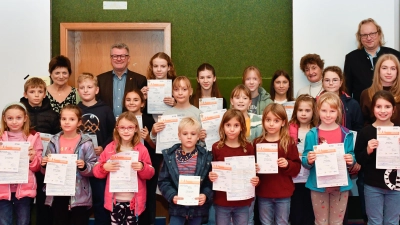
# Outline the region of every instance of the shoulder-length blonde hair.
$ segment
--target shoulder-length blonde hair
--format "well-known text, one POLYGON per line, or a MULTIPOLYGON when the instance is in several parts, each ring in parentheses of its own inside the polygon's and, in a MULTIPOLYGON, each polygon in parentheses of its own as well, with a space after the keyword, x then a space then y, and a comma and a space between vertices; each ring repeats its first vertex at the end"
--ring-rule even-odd
POLYGON ((338 115, 335 121, 338 125, 341 125, 342 119, 342 102, 337 94, 330 92, 326 92, 319 96, 319 97, 317 101, 317 113, 319 120, 319 124, 321 121, 319 111, 321 108, 323 103, 326 103, 330 105, 330 107, 335 109, 338 111, 338 115))
POLYGON ((13 109, 17 109, 23 112, 24 113, 25 121, 22 128, 22 131, 26 138, 27 137, 28 137, 30 133, 30 121, 29 116, 25 107, 25 106, 22 105, 22 103, 11 103, 4 108, 2 112, 2 118, 0 130, 0 136, 2 136, 4 132, 5 131, 9 130, 9 129, 6 122, 4 121, 6 120, 5 115, 8 110, 13 109))
POLYGON ((394 62, 396 66, 397 72, 396 77, 391 87, 390 88, 389 92, 391 92, 394 97, 396 102, 400 102, 400 85, 399 81, 400 71, 399 69, 400 65, 399 61, 395 55, 391 54, 382 54, 384 55, 380 56, 375 66, 374 75, 372 84, 367 90, 369 99, 372 100, 373 95, 377 92, 381 90, 383 90, 383 88, 380 76, 380 69, 384 61, 390 60, 394 62))
POLYGON ((280 141, 280 145, 284 150, 285 154, 287 153, 287 149, 289 144, 294 143, 294 142, 289 133, 288 123, 288 119, 285 108, 281 104, 275 103, 270 103, 264 110, 262 116, 262 123, 263 127, 261 136, 257 138, 254 142, 257 143, 262 142, 260 141, 266 140, 268 133, 266 130, 264 123, 268 114, 271 113, 282 120, 284 124, 283 125, 280 129, 279 136, 280 141))
POLYGON ((313 113, 310 123, 310 128, 315 127, 318 125, 318 117, 316 113, 316 102, 314 98, 311 95, 307 94, 303 94, 298 97, 297 98, 295 103, 293 112, 292 117, 289 122, 289 124, 296 124, 300 127, 300 123, 297 117, 297 112, 299 109, 301 103, 304 102, 310 105, 311 108, 313 112, 312 115, 313 113))
POLYGON ((238 137, 238 141, 241 147, 245 150, 245 148, 248 143, 246 136, 247 131, 245 119, 243 115, 239 110, 235 109, 230 109, 225 112, 225 113, 222 119, 219 127, 219 131, 220 139, 217 146, 219 148, 223 147, 225 145, 226 137, 225 131, 224 129, 225 123, 226 123, 232 119, 236 119, 240 124, 241 131, 238 137))
POLYGON ((125 119, 133 123, 137 129, 131 141, 131 143, 133 147, 140 143, 139 126, 139 124, 136 117, 133 112, 128 111, 123 113, 121 113, 116 122, 116 127, 114 128, 113 137, 113 138, 117 145, 116 147, 116 151, 117 153, 121 152, 121 138, 118 131, 118 126, 119 122, 123 119, 125 119))

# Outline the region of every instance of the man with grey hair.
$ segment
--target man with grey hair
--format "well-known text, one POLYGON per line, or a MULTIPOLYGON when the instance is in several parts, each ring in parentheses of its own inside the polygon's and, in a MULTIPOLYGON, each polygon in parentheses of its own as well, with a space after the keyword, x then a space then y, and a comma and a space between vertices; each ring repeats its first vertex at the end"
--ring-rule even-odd
POLYGON ((358 30, 356 36, 358 43, 358 49, 351 52, 346 55, 344 67, 344 72, 347 91, 354 99, 360 102, 360 98, 361 92, 371 86, 375 65, 380 55, 387 54, 395 54, 400 60, 400 52, 391 48, 384 47, 384 35, 380 26, 371 17, 360 22, 358 26, 358 30))
POLYGON ((123 107, 123 99, 126 93, 134 89, 140 89, 145 86, 147 86, 147 81, 146 77, 142 75, 129 70, 128 65, 130 61, 129 48, 126 44, 122 43, 118 43, 111 46, 110 55, 111 63, 113 70, 106 72, 97 76, 98 80, 99 92, 97 96, 99 98, 103 101, 113 109, 114 116, 118 117, 122 113, 123 107))

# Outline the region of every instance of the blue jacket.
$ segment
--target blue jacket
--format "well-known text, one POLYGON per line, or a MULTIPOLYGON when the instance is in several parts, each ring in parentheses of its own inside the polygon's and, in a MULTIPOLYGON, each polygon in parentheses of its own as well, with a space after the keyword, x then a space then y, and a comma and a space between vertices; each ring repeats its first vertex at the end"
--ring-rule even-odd
POLYGON ((197 159, 195 176, 200 176, 200 193, 206 195, 207 199, 205 204, 201 206, 186 206, 174 204, 172 199, 178 194, 179 174, 178 167, 176 161, 176 151, 182 144, 176 144, 169 149, 162 150, 164 161, 159 176, 158 185, 161 192, 164 197, 169 203, 169 215, 187 217, 189 218, 203 216, 208 216, 209 208, 213 201, 212 196, 213 196, 212 185, 208 177, 208 174, 211 169, 212 154, 204 148, 196 144, 196 148, 198 152, 197 159))
MULTIPOLYGON (((76 175, 76 179, 75 196, 71 196, 71 207, 81 206, 85 206, 92 207, 92 192, 89 180, 89 177, 93 177, 93 168, 96 161, 96 157, 93 145, 90 137, 81 133, 81 138, 75 150, 74 154, 78 154, 78 159, 84 160, 86 166, 82 169, 77 168, 76 175)), ((53 136, 48 145, 47 149, 43 151, 43 156, 47 156, 50 154, 60 154, 60 137, 63 132, 61 132, 53 136)), ((53 196, 47 196, 45 200, 45 204, 51 206, 53 202, 54 198, 53 196)), ((45 173, 45 168, 42 167, 42 173, 45 173)))
MULTIPOLYGON (((319 145, 318 136, 318 127, 314 127, 306 134, 304 150, 302 160, 302 165, 306 168, 310 170, 310 174, 306 183, 306 187, 313 191, 321 192, 325 192, 325 188, 317 188, 317 179, 316 172, 314 164, 310 165, 307 158, 308 152, 313 151, 313 146, 319 145)), ((353 165, 355 164, 354 147, 353 142, 353 133, 343 126, 339 126, 341 127, 344 146, 345 153, 353 155, 353 165)), ((353 185, 349 174, 347 174, 348 178, 348 186, 341 186, 340 189, 341 192, 351 190, 353 185)))
POLYGON ((363 115, 361 111, 361 108, 358 102, 347 94, 343 92, 340 96, 340 98, 343 104, 343 107, 345 111, 345 117, 346 117, 344 126, 350 130, 359 131, 363 128, 364 124, 363 115))

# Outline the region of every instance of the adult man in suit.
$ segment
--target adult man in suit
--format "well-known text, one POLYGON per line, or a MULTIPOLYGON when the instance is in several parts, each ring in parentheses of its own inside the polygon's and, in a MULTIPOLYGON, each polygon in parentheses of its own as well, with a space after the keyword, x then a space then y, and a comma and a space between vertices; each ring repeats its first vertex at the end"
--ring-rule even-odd
POLYGON ((400 53, 396 50, 384 46, 384 35, 380 26, 372 19, 368 18, 360 22, 356 36, 358 43, 358 49, 351 52, 346 55, 344 69, 344 73, 346 81, 346 85, 348 94, 352 95, 354 99, 360 102, 360 95, 363 90, 371 86, 375 65, 380 55, 389 53, 396 55, 400 60, 400 53))
POLYGON ((103 101, 113 109, 114 116, 118 117, 122 112, 124 104, 123 99, 126 93, 134 89, 140 89, 145 86, 147 86, 147 79, 142 75, 129 70, 128 69, 128 65, 130 61, 129 48, 126 44, 122 43, 118 43, 111 46, 110 57, 113 70, 106 72, 97 76, 98 80, 99 92, 97 96, 99 98, 103 101))

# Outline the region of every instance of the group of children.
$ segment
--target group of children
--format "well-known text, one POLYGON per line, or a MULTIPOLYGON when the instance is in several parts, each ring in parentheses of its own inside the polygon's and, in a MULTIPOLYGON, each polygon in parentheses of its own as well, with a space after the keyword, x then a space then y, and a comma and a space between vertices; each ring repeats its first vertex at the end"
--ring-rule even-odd
MULTIPOLYGON (((88 209, 93 206, 96 224, 154 224, 156 202, 155 195, 157 185, 169 205, 170 224, 200 224, 205 223, 223 225, 253 224, 254 217, 259 218, 262 224, 304 224, 342 224, 352 183, 348 172, 348 186, 318 188, 315 164, 316 156, 313 146, 325 143, 344 143, 344 159, 350 171, 357 165, 355 158, 365 169, 365 192, 368 217, 378 225, 384 220, 398 220, 400 212, 393 209, 400 198, 395 186, 389 189, 385 182, 394 180, 390 171, 387 180, 379 179, 387 171, 375 168, 376 149, 379 144, 376 139, 376 126, 393 126, 391 119, 396 110, 396 100, 390 92, 382 90, 373 94, 370 109, 376 122, 364 128, 357 115, 349 114, 344 101, 351 101, 344 91, 340 89, 344 80, 339 67, 328 67, 322 72, 324 89, 316 99, 304 93, 295 99, 293 115, 289 119, 282 103, 293 100, 292 83, 286 71, 276 71, 271 84, 271 95, 261 87, 262 81, 260 71, 255 67, 247 67, 243 75, 243 83, 232 90, 230 98, 230 109, 225 112, 219 127, 219 141, 213 144, 211 153, 203 146, 207 133, 201 126, 198 98, 222 97, 217 86, 215 70, 209 63, 201 64, 197 71, 197 90, 193 93, 189 78, 176 75, 171 59, 164 53, 157 53, 150 61, 147 77, 151 79, 173 79, 172 97, 165 97, 164 102, 172 107, 163 115, 179 114, 184 116, 178 127, 178 135, 180 142, 162 151, 162 155, 155 153, 157 134, 167 126, 155 116, 148 115, 145 108, 148 88, 129 91, 124 97, 124 112, 116 120, 111 109, 95 96, 98 92, 97 79, 91 74, 82 74, 78 79, 78 92, 82 101, 77 105, 67 105, 61 110, 59 115, 51 110, 46 94, 46 85, 40 78, 32 78, 25 83, 24 96, 19 103, 7 104, 2 113, 2 123, 0 134, 2 141, 27 141, 31 143, 29 151, 29 182, 25 184, 0 184, 0 224, 12 225, 14 209, 17 225, 29 224, 31 203, 36 196, 37 224, 88 224, 88 209), (261 143, 276 143, 278 147, 277 174, 258 174, 247 181, 255 187, 255 198, 238 201, 228 201, 226 192, 212 190, 212 183, 218 180, 218 175, 211 168, 211 161, 223 161, 227 157, 256 155, 256 146, 261 143), (77 154, 76 196, 46 196, 43 179, 50 154, 77 154), (132 169, 137 171, 138 192, 121 192, 113 193, 109 191, 110 173, 118 170, 121 165, 109 159, 114 155, 126 151, 139 151, 138 161, 131 164, 132 169), (200 176, 200 192, 197 206, 178 206, 179 175, 200 176), (53 134, 47 149, 43 149, 38 132, 53 134), (309 175, 305 182, 292 182, 301 170, 309 170, 309 175), (361 129, 354 148, 353 134, 349 129, 361 129), (94 148, 91 138, 86 133, 97 135, 98 147, 94 148), (377 192, 389 196, 383 201, 379 199, 377 192), (141 130, 136 116, 141 116, 143 127, 141 130), (94 129, 93 119, 99 121, 94 129)), ((256 163, 254 170, 258 172, 260 166, 256 163)), ((397 62, 395 83, 399 71, 397 62)), ((228 105, 224 98, 224 109, 228 105)))

